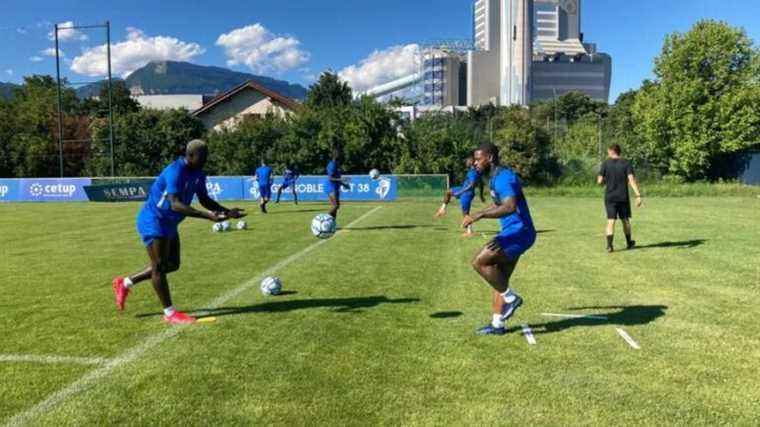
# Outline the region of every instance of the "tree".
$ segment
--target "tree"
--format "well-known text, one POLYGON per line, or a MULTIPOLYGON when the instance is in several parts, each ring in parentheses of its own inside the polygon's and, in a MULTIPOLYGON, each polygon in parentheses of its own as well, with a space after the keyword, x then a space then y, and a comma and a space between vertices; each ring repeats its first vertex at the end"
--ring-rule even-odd
MULTIPOLYGON (((135 112, 140 109, 140 105, 136 100, 132 98, 129 90, 123 80, 113 80, 112 85, 111 98, 113 115, 122 115, 135 112)), ((86 99, 83 103, 83 110, 94 117, 103 118, 108 118, 108 84, 105 82, 100 85, 99 97, 86 99)))
POLYGON ((674 33, 666 38, 661 54, 655 61, 656 82, 642 89, 637 95, 632 109, 637 131, 641 136, 647 157, 667 172, 689 179, 705 178, 712 162, 717 157, 746 149, 760 141, 760 99, 758 85, 757 51, 744 31, 722 22, 707 20, 699 22, 686 34, 674 33))
POLYGON ((466 114, 430 113, 416 119, 410 124, 406 124, 401 130, 404 139, 399 143, 400 158, 398 158, 394 172, 399 173, 426 174, 432 173, 449 175, 451 179, 457 181, 463 179, 466 172, 464 163, 464 159, 482 142, 481 133, 476 128, 470 115, 466 114))
MULTIPOLYGON (((24 84, 15 90, 13 99, 4 109, 9 119, 2 125, 5 130, 5 152, 11 161, 6 161, 5 168, 12 169, 12 176, 28 176, 43 177, 59 175, 59 156, 58 107, 57 84, 51 76, 34 75, 24 78, 24 84)), ((70 176, 78 176, 81 172, 82 165, 89 152, 89 120, 79 114, 80 102, 71 88, 64 87, 61 96, 63 116, 63 135, 65 140, 70 141, 63 144, 64 158, 64 174, 70 176)))
MULTIPOLYGON (((155 176, 171 161, 181 154, 186 143, 192 139, 204 137, 205 129, 201 121, 191 116, 183 109, 167 110, 163 111, 146 109, 118 116, 114 119, 114 131, 115 135, 114 154, 115 172, 117 176, 155 176)), ((110 148, 108 138, 108 124, 106 119, 98 119, 93 125, 97 151, 88 165, 88 172, 94 176, 110 176, 110 148)))
POLYGON ((211 131, 207 137, 210 155, 207 169, 209 173, 220 175, 250 175, 259 166, 262 159, 265 159, 275 170, 289 163, 291 151, 282 149, 281 141, 285 134, 287 125, 286 121, 273 114, 268 114, 261 118, 251 118, 244 120, 233 130, 211 131))
POLYGON ((305 103, 307 107, 315 109, 325 108, 344 107, 351 104, 353 98, 351 89, 347 83, 341 80, 337 74, 328 71, 321 74, 319 80, 314 84, 310 86, 305 103))
POLYGON ((555 174, 556 168, 551 153, 551 140, 548 133, 541 127, 537 126, 532 122, 529 110, 518 106, 513 106, 501 110, 495 121, 494 142, 499 148, 502 163, 513 169, 527 182, 546 182, 555 174))

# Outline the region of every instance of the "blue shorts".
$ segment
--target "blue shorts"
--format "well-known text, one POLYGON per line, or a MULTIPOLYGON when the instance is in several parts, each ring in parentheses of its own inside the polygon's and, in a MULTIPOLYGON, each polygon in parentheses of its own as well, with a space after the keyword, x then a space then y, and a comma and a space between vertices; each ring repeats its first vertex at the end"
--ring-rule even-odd
POLYGON ((287 180, 282 183, 281 188, 284 190, 290 187, 295 187, 295 181, 293 180, 287 180))
POLYGON ((178 237, 178 223, 171 221, 162 221, 149 211, 142 209, 137 217, 137 230, 143 243, 146 247, 151 245, 155 239, 172 239, 178 237))
POLYGON ((260 197, 263 198, 267 198, 267 199, 271 198, 271 185, 267 185, 259 184, 259 189, 260 197))
POLYGON ((517 259, 529 249, 530 249, 535 242, 536 238, 535 230, 524 228, 517 230, 509 230, 503 231, 496 236, 494 240, 505 253, 509 257, 513 260, 517 259))

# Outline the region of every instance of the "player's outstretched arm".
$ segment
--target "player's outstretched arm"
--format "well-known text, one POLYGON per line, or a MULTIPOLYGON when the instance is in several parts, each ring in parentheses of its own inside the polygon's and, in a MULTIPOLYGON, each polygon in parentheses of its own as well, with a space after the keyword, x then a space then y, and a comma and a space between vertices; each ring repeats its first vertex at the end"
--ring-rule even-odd
POLYGON ((467 185, 463 187, 457 192, 453 192, 452 194, 454 197, 458 197, 474 188, 475 183, 468 183, 467 185))
POLYGON ((223 206, 213 199, 207 195, 199 195, 198 198, 201 205, 206 209, 213 212, 220 212, 224 214, 224 216, 231 218, 241 218, 247 215, 244 209, 239 208, 235 208, 229 209, 223 206))
POLYGON ((171 209, 176 212, 189 217, 208 219, 212 221, 220 221, 224 219, 224 217, 219 215, 212 211, 203 212, 193 208, 185 204, 174 194, 171 194, 167 197, 171 204, 171 209))
POLYGON ((493 205, 470 216, 465 216, 462 225, 465 228, 473 223, 485 218, 492 219, 498 219, 516 212, 517 208, 517 201, 515 197, 510 197, 502 201, 502 203, 497 205, 493 205))

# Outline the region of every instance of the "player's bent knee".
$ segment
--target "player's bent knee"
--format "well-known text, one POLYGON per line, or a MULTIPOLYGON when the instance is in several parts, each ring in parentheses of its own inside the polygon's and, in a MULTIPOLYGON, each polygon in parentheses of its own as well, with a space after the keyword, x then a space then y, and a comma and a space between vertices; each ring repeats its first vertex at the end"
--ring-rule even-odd
POLYGON ((152 265, 152 269, 154 273, 163 274, 169 273, 170 272, 174 270, 170 270, 171 265, 169 262, 163 261, 159 261, 153 264, 152 265))

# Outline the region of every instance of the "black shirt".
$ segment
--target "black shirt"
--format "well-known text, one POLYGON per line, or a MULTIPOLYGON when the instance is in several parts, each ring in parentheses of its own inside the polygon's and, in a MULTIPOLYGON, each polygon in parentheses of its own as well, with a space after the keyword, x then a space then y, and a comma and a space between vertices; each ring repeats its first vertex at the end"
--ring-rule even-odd
POLYGON ((603 162, 599 171, 599 175, 603 177, 606 184, 605 197, 605 201, 616 202, 625 202, 629 201, 628 179, 628 175, 633 175, 634 172, 630 162, 624 159, 619 158, 617 159, 608 159, 603 162))

